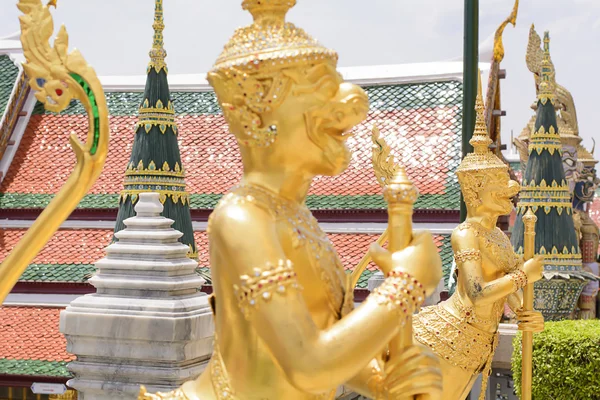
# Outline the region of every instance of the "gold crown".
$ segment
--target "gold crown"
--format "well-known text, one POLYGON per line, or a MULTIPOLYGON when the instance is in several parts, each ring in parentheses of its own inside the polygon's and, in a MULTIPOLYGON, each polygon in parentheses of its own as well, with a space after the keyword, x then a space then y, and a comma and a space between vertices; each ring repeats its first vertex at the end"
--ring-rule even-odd
POLYGON ((285 16, 289 9, 295 5, 296 0, 244 0, 241 7, 252 14, 254 20, 253 24, 236 30, 213 66, 212 72, 224 71, 234 68, 241 72, 260 76, 267 75, 273 71, 309 63, 329 63, 336 67, 338 57, 336 52, 326 48, 300 28, 291 23, 285 21, 285 16))
POLYGON ((467 172, 474 172, 483 170, 498 169, 508 170, 507 165, 502 162, 497 156, 490 151, 489 146, 492 142, 489 137, 484 115, 484 106, 482 96, 481 74, 479 73, 478 94, 476 98, 476 103, 475 107, 476 113, 476 122, 473 135, 469 143, 474 147, 474 151, 466 155, 457 169, 457 175, 467 172))

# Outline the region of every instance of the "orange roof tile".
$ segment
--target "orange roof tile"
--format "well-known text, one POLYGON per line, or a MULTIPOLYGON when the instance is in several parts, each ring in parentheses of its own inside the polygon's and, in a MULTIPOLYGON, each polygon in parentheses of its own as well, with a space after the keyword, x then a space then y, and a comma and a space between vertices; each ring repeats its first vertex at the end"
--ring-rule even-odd
POLYGON ((0 308, 0 358, 22 360, 67 361, 73 361, 76 357, 66 351, 66 341, 64 337, 59 331, 59 316, 61 309, 56 308, 20 307, 4 306, 0 308))
MULTIPOLYGON (((105 256, 105 249, 112 237, 112 229, 60 229, 53 237, 34 260, 32 264, 84 264, 89 265, 94 263, 105 256)), ((363 256, 368 251, 370 244, 375 242, 380 234, 350 233, 330 233, 328 235, 340 257, 342 264, 346 270, 353 270, 363 256)), ((25 229, 0 229, 0 260, 4 259, 24 233, 25 229)), ((199 268, 210 268, 209 260, 208 239, 205 231, 195 231, 194 235, 198 250, 199 258, 199 268)), ((444 235, 434 235, 434 239, 440 252, 443 246, 444 235)), ((370 264, 367 270, 376 270, 376 265, 370 264)))
MULTIPOLYGON (((374 124, 378 126, 400 161, 406 165, 408 174, 415 182, 422 194, 444 194, 446 186, 453 180, 449 173, 456 166, 456 133, 454 127, 458 107, 437 107, 429 109, 404 109, 387 111, 375 110, 370 112, 367 120, 355 129, 355 136, 347 142, 354 153, 350 167, 339 177, 320 177, 316 179, 310 193, 316 195, 358 195, 381 194, 381 189, 372 171, 370 130, 374 124)), ((85 115, 55 115, 45 114, 32 116, 16 155, 0 188, 1 193, 19 193, 55 194, 66 180, 75 162, 75 158, 66 138, 73 131, 81 138, 85 137, 87 122, 85 115)), ((229 133, 222 115, 186 115, 177 117, 180 135, 180 149, 187 176, 188 191, 195 193, 222 194, 239 180, 242 170, 241 161, 234 138, 229 133)), ((121 192, 125 168, 128 161, 133 140, 136 116, 111 116, 110 121, 111 139, 108 160, 102 174, 90 191, 91 194, 115 194, 121 192)))
MULTIPOLYGON (((92 264, 104 256, 104 249, 110 242, 112 238, 112 230, 104 229, 62 229, 57 231, 48 243, 36 257, 33 262, 35 264, 92 264)), ((10 252, 25 233, 26 229, 5 228, 7 229, 0 229, 0 260, 3 260, 10 252)))

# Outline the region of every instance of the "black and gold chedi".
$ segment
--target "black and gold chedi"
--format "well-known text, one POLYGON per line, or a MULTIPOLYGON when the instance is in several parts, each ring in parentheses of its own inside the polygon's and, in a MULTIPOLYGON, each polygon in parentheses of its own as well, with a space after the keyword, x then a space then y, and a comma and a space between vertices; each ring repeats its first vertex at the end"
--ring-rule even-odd
POLYGON ((594 278, 582 270, 581 252, 573 221, 573 211, 571 198, 563 167, 561 153, 561 142, 557 122, 555 104, 555 85, 554 72, 549 52, 549 36, 547 31, 544 36, 544 49, 536 112, 535 129, 531 136, 528 148, 528 163, 523 177, 522 186, 517 207, 517 216, 511 240, 517 253, 523 254, 524 229, 523 218, 528 209, 532 210, 537 218, 535 242, 535 254, 544 255, 544 279, 535 284, 535 309, 542 312, 545 320, 554 320, 568 318, 574 310, 578 298, 588 278, 594 278))
POLYGON ((163 15, 162 0, 155 0, 154 32, 153 45, 150 53, 150 62, 147 69, 147 77, 143 101, 139 109, 139 116, 130 159, 125 173, 124 188, 120 196, 119 210, 115 230, 117 232, 125 228, 123 220, 135 216, 134 207, 141 192, 156 192, 160 194, 160 200, 164 207, 162 215, 174 221, 173 228, 183 233, 180 240, 189 247, 189 257, 197 259, 197 252, 195 243, 189 206, 189 195, 186 189, 184 168, 182 164, 178 143, 178 132, 175 120, 174 106, 170 98, 165 59, 166 53, 163 43, 163 15))

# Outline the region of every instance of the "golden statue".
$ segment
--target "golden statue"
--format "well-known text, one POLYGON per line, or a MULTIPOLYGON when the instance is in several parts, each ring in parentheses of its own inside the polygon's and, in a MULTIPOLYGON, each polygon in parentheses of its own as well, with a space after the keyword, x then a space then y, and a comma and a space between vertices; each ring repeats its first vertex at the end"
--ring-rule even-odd
POLYGON ((301 29, 283 19, 296 0, 244 0, 241 6, 253 15, 253 25, 237 29, 208 75, 231 132, 237 139, 244 166, 243 180, 222 198, 209 219, 210 258, 214 292, 213 307, 216 331, 213 358, 201 376, 171 393, 149 394, 142 388, 139 399, 188 399, 192 400, 241 399, 332 399, 338 386, 345 383, 358 393, 377 399, 397 399, 416 394, 430 395, 435 400, 441 393, 441 372, 436 357, 425 346, 408 346, 388 359, 383 356, 388 343, 396 343, 402 327, 441 279, 441 262, 430 234, 411 234, 413 239, 405 249, 392 254, 377 246, 372 249, 373 257, 388 277, 358 308, 354 309, 353 288, 332 245, 305 204, 306 196, 315 175, 337 175, 347 167, 351 156, 345 142, 351 129, 365 118, 368 111, 368 97, 358 86, 344 82, 337 70, 337 53, 323 47, 301 29))
POLYGON ((4 300, 27 267, 60 226, 68 217, 100 175, 107 155, 109 138, 108 111, 103 90, 94 70, 77 50, 68 53, 68 37, 65 27, 61 26, 51 48, 49 40, 54 30, 52 17, 49 11, 50 6, 56 7, 56 0, 50 1, 47 6, 43 6, 40 0, 19 0, 18 7, 24 14, 19 17, 21 25, 21 41, 26 62, 22 65, 29 79, 29 86, 36 91, 35 96, 50 112, 61 112, 75 99, 81 102, 88 115, 88 128, 87 141, 82 144, 73 132, 70 137, 70 144, 76 156, 77 162, 71 174, 64 185, 0 266, 0 303, 4 300))
POLYGON ((414 339, 428 346, 440 357, 443 374, 443 400, 464 400, 467 396, 480 372, 484 378, 480 399, 484 399, 487 379, 491 370, 491 362, 498 340, 498 327, 506 301, 518 317, 521 330, 535 332, 543 330, 543 319, 540 313, 522 310, 522 288, 542 278, 542 257, 538 256, 524 263, 522 258, 514 253, 510 240, 496 225, 499 216, 509 214, 513 206, 511 200, 519 191, 519 183, 510 180, 507 166, 489 150, 490 140, 485 123, 480 79, 479 92, 476 101, 476 122, 474 134, 470 142, 475 150, 464 158, 457 170, 458 178, 467 208, 467 219, 452 232, 451 241, 457 268, 457 291, 447 300, 434 306, 423 308, 413 321, 414 339))

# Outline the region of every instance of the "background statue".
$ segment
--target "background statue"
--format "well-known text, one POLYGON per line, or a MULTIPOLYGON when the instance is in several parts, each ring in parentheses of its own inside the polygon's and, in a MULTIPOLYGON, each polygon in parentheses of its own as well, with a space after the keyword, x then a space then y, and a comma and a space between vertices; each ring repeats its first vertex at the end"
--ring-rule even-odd
POLYGON ((475 150, 464 158, 457 170, 458 178, 467 208, 467 219, 454 230, 451 238, 457 270, 457 284, 455 293, 447 300, 435 306, 424 308, 414 320, 414 336, 417 341, 427 345, 440 357, 443 374, 443 400, 464 400, 469 393, 479 373, 483 374, 484 381, 479 399, 485 399, 487 379, 491 371, 491 362, 498 340, 498 327, 506 301, 518 316, 521 330, 535 332, 543 330, 543 319, 540 313, 522 311, 522 287, 542 278, 542 257, 537 257, 526 262, 514 252, 509 239, 496 225, 498 217, 508 214, 513 210, 512 199, 519 191, 519 183, 510 180, 507 166, 488 149, 492 142, 488 135, 484 117, 480 82, 476 105, 476 123, 474 135, 470 142, 475 150))
MULTIPOLYGON (((562 146, 562 157, 564 173, 571 194, 572 194, 583 168, 582 164, 578 162, 578 150, 582 140, 579 133, 576 110, 573 97, 569 90, 555 82, 556 120, 562 146)), ((542 41, 532 24, 530 31, 526 57, 526 62, 529 70, 533 73, 536 91, 536 95, 539 94, 539 88, 542 71, 542 65, 543 51, 541 47, 542 41)), ((532 133, 535 131, 535 125, 536 115, 534 114, 515 141, 523 167, 521 171, 525 171, 528 158, 528 147, 532 133)), ((551 58, 549 62, 552 69, 552 79, 555 80, 555 71, 551 58)), ((531 107, 535 112, 537 109, 537 101, 531 107)))
POLYGON ((441 374, 436 357, 423 346, 413 346, 384 362, 382 355, 388 343, 396 338, 403 324, 441 280, 441 262, 430 234, 415 234, 412 243, 403 251, 391 254, 379 247, 373 248, 374 259, 389 277, 354 311, 353 288, 332 245, 304 203, 314 176, 339 174, 347 167, 351 155, 345 143, 350 129, 365 118, 368 110, 368 98, 358 86, 344 82, 337 70, 337 53, 323 47, 301 29, 283 20, 287 11, 295 4, 294 0, 244 0, 242 6, 255 18, 252 25, 236 30, 208 75, 231 132, 237 138, 244 168, 243 180, 219 202, 208 222, 211 268, 214 292, 215 343, 213 356, 207 369, 197 380, 188 382, 174 393, 158 395, 141 394, 140 398, 223 399, 331 399, 339 385, 345 383, 360 394, 377 399, 395 399, 422 392, 437 398, 441 391, 441 374))

